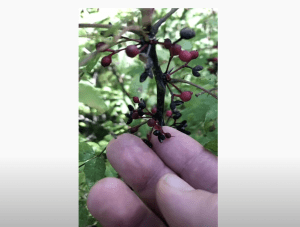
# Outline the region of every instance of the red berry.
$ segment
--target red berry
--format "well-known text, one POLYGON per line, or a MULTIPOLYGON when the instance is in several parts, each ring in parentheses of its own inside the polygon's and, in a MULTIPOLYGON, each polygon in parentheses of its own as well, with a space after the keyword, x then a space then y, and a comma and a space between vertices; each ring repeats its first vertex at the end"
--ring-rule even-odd
POLYGON ((164 40, 164 46, 166 49, 170 49, 172 45, 172 44, 171 40, 167 38, 167 39, 164 40))
POLYGON ((135 96, 134 98, 133 96, 133 100, 135 103, 139 103, 139 98, 135 96))
POLYGON ((130 45, 128 46, 127 46, 125 51, 126 51, 127 56, 128 56, 132 58, 136 56, 138 54, 139 54, 140 51, 139 50, 135 45, 130 45))
POLYGON ((152 127, 156 125, 156 120, 152 119, 149 119, 147 123, 148 125, 148 126, 152 127))
POLYGON ((153 107, 151 110, 151 111, 154 115, 157 111, 157 107, 153 107))
POLYGON ((138 131, 139 127, 132 127, 134 128, 130 128, 130 133, 134 133, 138 131))
POLYGON ((170 117, 172 115, 172 111, 171 110, 167 110, 166 112, 166 116, 170 117))
POLYGON ((181 50, 181 46, 177 44, 175 44, 171 46, 170 51, 171 55, 175 56, 180 54, 181 50))
POLYGON ((192 54, 189 52, 185 50, 183 51, 181 51, 179 55, 179 59, 184 62, 188 62, 192 60, 192 54))
POLYGON ((190 100, 192 96, 193 92, 189 91, 185 91, 184 93, 183 91, 180 95, 181 100, 184 102, 186 102, 190 100))
POLYGON ((198 51, 194 50, 195 51, 191 51, 190 54, 192 55, 192 59, 194 59, 198 58, 199 54, 198 51))
POLYGON ((218 58, 213 58, 213 62, 218 62, 218 58))
POLYGON ((165 137, 168 138, 172 137, 171 136, 171 134, 169 133, 165 133, 165 137))
POLYGON ((112 61, 112 59, 110 55, 103 57, 101 61, 101 65, 104 67, 106 67, 110 65, 112 61))
POLYGON ((138 112, 134 112, 132 115, 132 119, 138 119, 139 117, 139 116, 138 112))

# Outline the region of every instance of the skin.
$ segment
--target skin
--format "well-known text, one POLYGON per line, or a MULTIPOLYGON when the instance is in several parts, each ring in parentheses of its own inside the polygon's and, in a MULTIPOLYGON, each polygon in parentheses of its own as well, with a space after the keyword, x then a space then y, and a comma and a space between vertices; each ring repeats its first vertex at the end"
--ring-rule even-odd
POLYGON ((87 206, 91 213, 104 227, 125 226, 135 227, 166 226, 176 227, 183 226, 196 227, 203 226, 218 226, 217 216, 218 214, 218 169, 217 165, 218 161, 217 157, 207 151, 196 141, 187 135, 180 132, 170 127, 164 126, 163 128, 164 132, 169 132, 173 137, 169 139, 165 139, 163 143, 159 143, 157 137, 153 135, 151 141, 153 145, 152 149, 147 146, 140 138, 130 134, 124 134, 111 141, 107 147, 107 157, 112 165, 124 180, 124 182, 116 178, 105 178, 96 183, 91 190, 87 202, 87 206), (134 191, 130 190, 129 185, 134 191))

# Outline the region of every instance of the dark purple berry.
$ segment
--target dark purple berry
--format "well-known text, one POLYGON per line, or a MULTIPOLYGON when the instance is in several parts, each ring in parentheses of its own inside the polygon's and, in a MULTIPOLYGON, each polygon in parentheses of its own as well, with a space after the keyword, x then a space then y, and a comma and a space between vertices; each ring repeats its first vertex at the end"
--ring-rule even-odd
POLYGON ((140 52, 138 48, 136 48, 138 47, 134 45, 130 45, 126 47, 125 51, 127 55, 128 56, 132 58, 139 54, 140 52))
POLYGON ((162 133, 158 130, 155 130, 153 133, 153 135, 157 136, 162 133))
POLYGON ((195 35, 195 31, 191 29, 186 27, 187 28, 183 28, 180 32, 180 37, 183 39, 190 39, 194 37, 195 35))
POLYGON ((164 40, 164 46, 166 49, 170 49, 172 45, 172 44, 171 40, 167 38, 167 39, 164 40))
POLYGON ((130 128, 130 133, 134 133, 138 131, 139 127, 132 127, 134 128, 130 128))
POLYGON ((171 134, 169 133, 165 133, 165 137, 168 138, 172 137, 171 136, 171 134))
POLYGON ((151 111, 154 115, 157 111, 157 107, 153 107, 151 110, 151 111))
POLYGON ((145 139, 142 139, 144 143, 146 143, 147 146, 151 148, 152 148, 152 144, 149 140, 145 139))
POLYGON ((134 112, 132 115, 133 120, 134 119, 138 119, 139 117, 139 116, 138 112, 134 112))
POLYGON ((131 105, 128 105, 128 109, 131 111, 135 110, 133 109, 135 108, 131 105))
POLYGON ((147 123, 148 125, 148 126, 152 127, 156 125, 156 121, 153 119, 149 119, 147 123))
POLYGON ((139 103, 139 98, 135 96, 134 98, 133 96, 133 100, 135 103, 139 103))
POLYGON ((193 68, 195 71, 199 71, 203 70, 203 67, 199 65, 198 65, 193 68))
POLYGON ((110 65, 112 61, 111 55, 109 55, 104 57, 103 57, 101 61, 101 65, 104 67, 106 67, 110 65))
POLYGON ((173 44, 170 49, 170 51, 171 55, 175 56, 180 54, 181 50, 181 46, 177 44, 173 44))

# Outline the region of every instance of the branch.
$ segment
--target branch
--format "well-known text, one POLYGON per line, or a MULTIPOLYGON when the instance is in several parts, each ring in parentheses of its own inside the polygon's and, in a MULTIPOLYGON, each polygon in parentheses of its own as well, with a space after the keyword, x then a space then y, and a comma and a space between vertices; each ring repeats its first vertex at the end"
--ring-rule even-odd
POLYGON ((173 83, 180 82, 189 84, 198 88, 209 94, 215 98, 218 99, 218 98, 217 96, 213 94, 209 91, 200 86, 188 81, 181 79, 171 79, 171 81, 169 82, 173 83))
MULTIPOLYGON (((99 49, 94 52, 93 52, 90 54, 79 63, 79 67, 83 66, 89 61, 93 58, 99 53, 117 44, 118 39, 120 39, 124 33, 126 33, 128 31, 139 31, 144 36, 148 39, 149 39, 147 34, 138 26, 129 26, 124 28, 119 35, 115 36, 112 42, 113 43, 102 45, 99 49)), ((107 25, 110 26, 112 25, 107 25)))
POLYGON ((153 25, 152 29, 152 33, 156 34, 158 30, 158 29, 161 25, 161 24, 165 22, 167 18, 169 18, 172 14, 178 10, 178 8, 172 8, 169 13, 168 13, 156 23, 153 25))
POLYGON ((83 166, 88 162, 95 158, 100 157, 106 149, 106 147, 100 152, 101 153, 97 155, 86 161, 82 164, 79 166, 79 168, 83 166))
MULTIPOLYGON (((203 94, 206 93, 205 91, 200 93, 199 93, 194 96, 198 97, 198 96, 203 94)), ((218 87, 214 87, 216 88, 213 88, 209 90, 210 92, 218 89, 218 87)))

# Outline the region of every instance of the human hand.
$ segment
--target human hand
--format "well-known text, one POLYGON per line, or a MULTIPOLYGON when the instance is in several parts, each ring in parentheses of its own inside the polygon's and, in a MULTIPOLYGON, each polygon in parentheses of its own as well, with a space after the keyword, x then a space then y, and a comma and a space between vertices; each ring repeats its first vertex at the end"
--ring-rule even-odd
POLYGON ((218 213, 218 194, 217 157, 207 151, 196 141, 187 135, 180 132, 170 127, 164 126, 163 128, 164 132, 169 132, 173 137, 166 139, 163 143, 159 143, 156 136, 152 136, 151 141, 154 147, 151 149, 139 138, 130 134, 124 134, 111 141, 107 147, 107 157, 111 164, 124 180, 126 183, 116 178, 105 178, 96 183, 92 188, 88 197, 87 206, 93 216, 105 227, 119 226, 126 227, 126 226, 135 227, 143 226, 148 227, 157 226, 186 227, 205 226, 214 227, 218 225, 217 217, 218 213), (125 184, 129 184, 128 185, 135 190, 133 191, 125 184), (135 193, 139 194, 139 198, 135 193))

